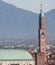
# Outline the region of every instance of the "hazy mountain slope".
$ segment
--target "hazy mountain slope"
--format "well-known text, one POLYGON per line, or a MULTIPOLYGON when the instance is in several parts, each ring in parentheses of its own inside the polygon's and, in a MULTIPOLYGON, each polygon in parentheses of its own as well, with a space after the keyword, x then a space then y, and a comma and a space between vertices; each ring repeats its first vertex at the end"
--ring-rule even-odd
POLYGON ((19 8, 16 8, 15 6, 5 3, 2 1, 0 1, 0 3, 3 3, 1 4, 0 4, 1 8, 0 6, 0 33, 3 34, 7 34, 5 33, 10 34, 14 33, 12 34, 16 33, 15 34, 17 33, 20 34, 24 33, 22 34, 28 33, 26 34, 33 33, 35 31, 37 24, 36 26, 37 22, 36 22, 38 18, 37 16, 38 15, 29 11, 24 10, 19 8))
POLYGON ((55 33, 55 28, 54 30, 55 26, 55 9, 54 9, 50 11, 45 14, 45 20, 46 26, 47 34, 52 36, 53 35, 54 37, 55 33))
MULTIPOLYGON (((20 34, 36 34, 36 33, 38 30, 38 14, 36 14, 32 12, 21 9, 14 6, 6 3, 0 0, 0 34, 17 34, 15 33, 20 34)), ((54 27, 55 25, 55 21, 54 23, 55 19, 55 9, 54 9, 46 13, 45 14, 45 20, 47 33, 50 35, 55 33, 54 27)))
MULTIPOLYGON (((38 30, 38 16, 39 18, 38 14, 36 14, 32 12, 18 8, 12 5, 6 3, 0 0, 0 35, 1 35, 0 38, 6 38, 8 37, 6 36, 2 36, 1 34, 31 34, 31 35, 34 34, 32 35, 37 34, 38 30)), ((55 35, 55 28, 54 30, 55 26, 55 9, 54 9, 46 13, 45 14, 45 19, 46 27, 47 35, 54 37, 51 35, 55 35)), ((37 43, 36 38, 38 36, 31 36, 31 39, 29 35, 29 39, 28 37, 27 39, 28 36, 24 35, 20 37, 19 35, 18 38, 19 36, 18 41, 19 42, 25 43, 23 42, 28 43, 32 43, 32 41, 35 45, 37 43)), ((9 44, 8 41, 6 44, 7 39, 5 42, 2 42, 0 39, 0 44, 4 45, 2 44, 6 45, 7 44, 9 45, 13 45, 14 44, 15 46, 15 42, 12 42, 12 44, 9 40, 9 44)), ((10 36, 8 35, 9 37, 8 38, 13 38, 13 36, 11 35, 10 36)), ((15 35, 14 37, 15 39, 17 35, 15 35)), ((17 42, 16 43, 17 45, 17 42)))

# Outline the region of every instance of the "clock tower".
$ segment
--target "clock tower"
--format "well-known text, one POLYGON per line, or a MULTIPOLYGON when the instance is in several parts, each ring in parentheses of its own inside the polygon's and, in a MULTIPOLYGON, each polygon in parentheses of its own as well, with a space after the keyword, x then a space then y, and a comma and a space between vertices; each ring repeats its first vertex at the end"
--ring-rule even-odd
POLYGON ((39 51, 40 53, 44 53, 44 58, 46 62, 46 34, 45 27, 44 18, 44 14, 42 8, 42 3, 41 6, 39 17, 39 27, 38 32, 39 44, 39 51))

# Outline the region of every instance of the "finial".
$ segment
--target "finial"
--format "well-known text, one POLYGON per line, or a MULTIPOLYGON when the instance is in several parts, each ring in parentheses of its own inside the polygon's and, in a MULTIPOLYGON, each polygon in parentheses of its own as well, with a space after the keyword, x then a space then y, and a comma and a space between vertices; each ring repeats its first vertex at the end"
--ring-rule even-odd
POLYGON ((41 17, 44 17, 43 9, 42 8, 42 4, 40 4, 40 11, 41 17))
POLYGON ((42 4, 40 4, 41 8, 42 10, 42 4))

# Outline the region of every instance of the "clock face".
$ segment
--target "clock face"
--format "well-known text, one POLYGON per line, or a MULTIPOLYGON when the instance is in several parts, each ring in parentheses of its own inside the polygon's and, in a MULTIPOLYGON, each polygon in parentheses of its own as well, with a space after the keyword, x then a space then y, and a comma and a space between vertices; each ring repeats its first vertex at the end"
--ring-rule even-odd
POLYGON ((44 32, 41 33, 42 39, 46 38, 45 37, 45 36, 44 32))
POLYGON ((40 34, 44 36, 45 35, 43 31, 42 33, 40 34))

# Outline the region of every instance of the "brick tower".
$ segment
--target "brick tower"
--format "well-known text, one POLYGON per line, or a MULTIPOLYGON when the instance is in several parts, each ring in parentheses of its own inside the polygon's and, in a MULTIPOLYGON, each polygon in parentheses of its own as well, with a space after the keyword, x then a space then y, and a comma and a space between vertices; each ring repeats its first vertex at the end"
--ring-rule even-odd
POLYGON ((38 33, 39 37, 38 35, 39 41, 39 53, 43 53, 44 55, 44 62, 46 62, 46 34, 45 27, 44 18, 44 14, 42 8, 42 3, 41 6, 39 17, 39 26, 38 33))

